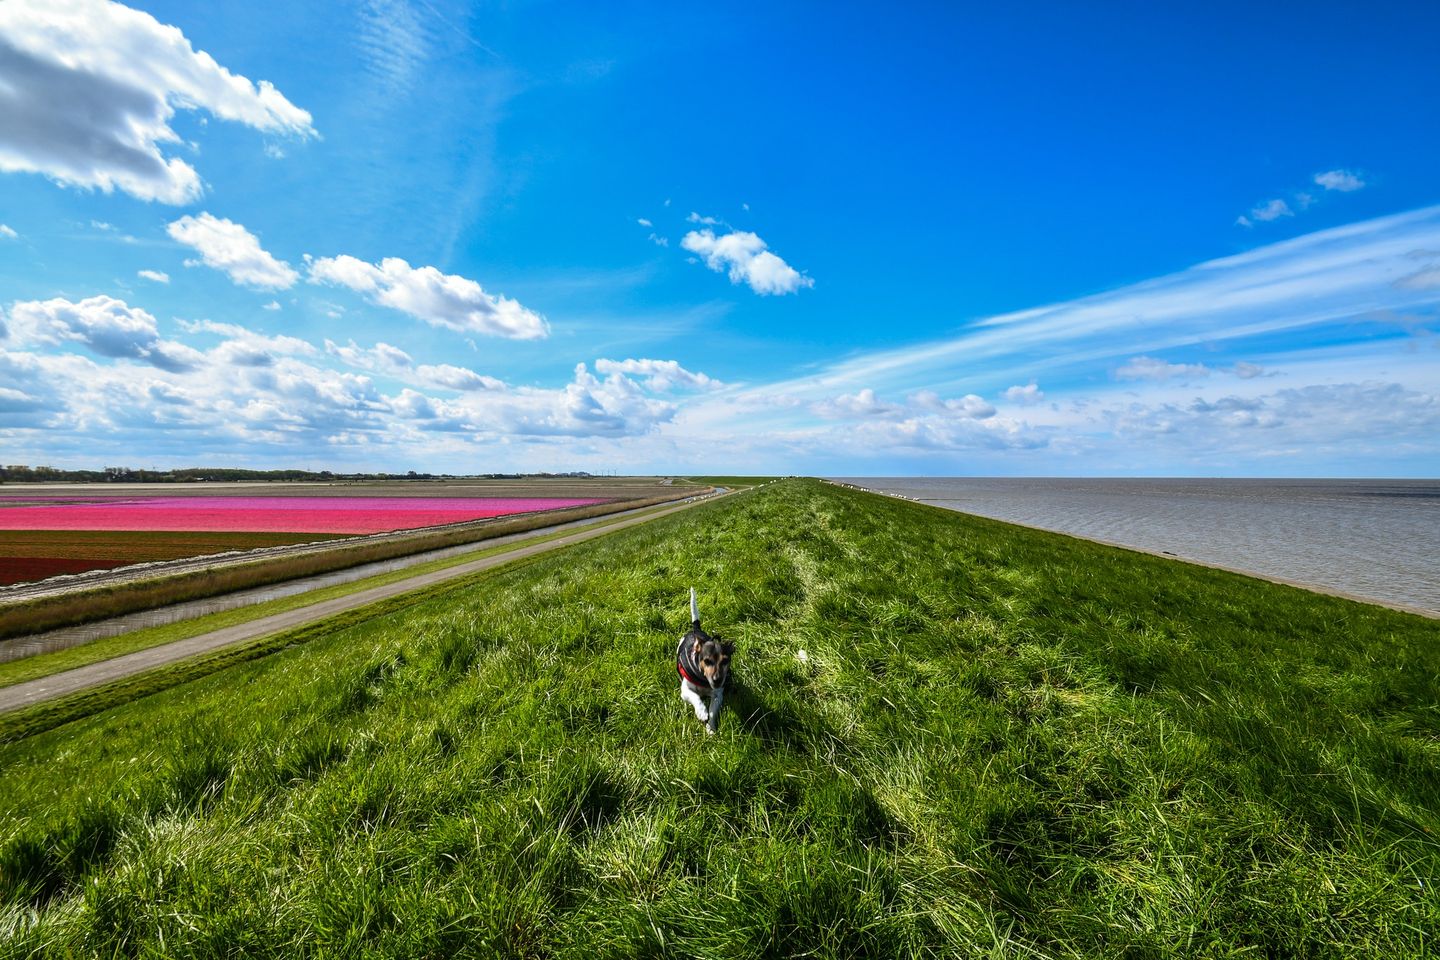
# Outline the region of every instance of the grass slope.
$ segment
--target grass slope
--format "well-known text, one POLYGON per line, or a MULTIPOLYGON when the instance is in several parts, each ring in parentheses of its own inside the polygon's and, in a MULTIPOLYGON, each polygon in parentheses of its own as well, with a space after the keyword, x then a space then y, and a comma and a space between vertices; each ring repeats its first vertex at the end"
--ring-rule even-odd
POLYGON ((9 953, 444 956, 1216 956, 1425 956, 1439 936, 1440 626, 1423 618, 808 481, 787 481, 569 550, 391 612, 317 632, 313 641, 0 749, 0 948, 9 953), (700 587, 706 623, 738 641, 737 682, 713 738, 680 705, 671 657, 690 584, 700 587))

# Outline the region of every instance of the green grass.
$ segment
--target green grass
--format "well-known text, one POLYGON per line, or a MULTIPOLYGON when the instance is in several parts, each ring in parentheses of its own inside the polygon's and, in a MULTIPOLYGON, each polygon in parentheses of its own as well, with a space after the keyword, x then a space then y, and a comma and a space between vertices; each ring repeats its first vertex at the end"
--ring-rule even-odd
POLYGON ((310 641, 0 749, 0 952, 105 955, 719 957, 803 956, 1427 956, 1440 936, 1440 849, 1440 624, 1394 611, 804 480, 705 505, 380 612, 312 629, 310 641), (678 700, 672 658, 690 584, 700 588, 706 623, 737 641, 736 682, 715 737, 707 737, 678 700))
MULTIPOLYGON (((0 688, 36 679, 224 628, 396 582, 529 546, 552 541, 578 532, 570 529, 418 564, 363 579, 165 625, 137 630, 65 649, 0 663, 0 688)), ((585 530, 599 529, 670 508, 663 505, 588 525, 585 530)), ((0 740, 6 737, 7 720, 0 718, 0 740)))
POLYGON ((757 476, 708 476, 706 477, 689 477, 685 479, 698 484, 711 485, 723 485, 732 487, 756 486, 778 479, 777 477, 757 476))

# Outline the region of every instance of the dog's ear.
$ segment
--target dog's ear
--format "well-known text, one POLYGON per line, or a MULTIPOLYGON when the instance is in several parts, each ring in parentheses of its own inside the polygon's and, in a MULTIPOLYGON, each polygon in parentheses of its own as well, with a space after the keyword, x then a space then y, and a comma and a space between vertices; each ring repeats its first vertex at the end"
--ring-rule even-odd
POLYGON ((730 641, 723 641, 721 644, 721 651, 727 656, 733 655, 734 649, 734 643, 730 641))

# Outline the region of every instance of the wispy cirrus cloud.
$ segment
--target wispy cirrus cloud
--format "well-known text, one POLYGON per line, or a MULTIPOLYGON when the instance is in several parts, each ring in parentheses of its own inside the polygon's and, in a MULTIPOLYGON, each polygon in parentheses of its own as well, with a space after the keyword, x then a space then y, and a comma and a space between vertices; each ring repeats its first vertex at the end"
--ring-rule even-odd
POLYGON ((827 396, 844 389, 968 385, 979 392, 1002 389, 1015 378, 1111 366, 1137 355, 1153 355, 1207 344, 1214 348, 1260 336, 1272 338, 1344 325, 1382 308, 1401 312, 1440 305, 1440 287, 1403 282, 1429 263, 1415 251, 1440 250, 1440 207, 1431 207, 1321 231, 1199 264, 1182 271, 1104 293, 978 319, 950 337, 861 354, 822 367, 818 372, 774 385, 789 393, 804 390, 827 396))
MULTIPOLYGON (((1332 426, 1338 436, 1368 419, 1393 431, 1398 420, 1380 406, 1382 397, 1399 396, 1417 417, 1429 409, 1436 360, 1398 325, 1373 319, 1381 312, 1399 316, 1432 315, 1440 308, 1440 288, 1413 280, 1440 252, 1440 206, 1335 228, 1267 246, 1113 291, 973 321, 951 337, 847 357, 795 378, 719 391, 686 407, 684 423, 692 433, 779 437, 814 456, 844 450, 849 458, 883 457, 885 450, 940 451, 1045 450, 1050 470, 1074 469, 1060 464, 1091 463, 1090 469, 1118 469, 1120 452, 1133 452, 1131 424, 1169 422, 1175 429, 1174 463, 1188 462, 1184 430, 1230 430, 1274 422, 1270 440, 1280 445, 1293 433, 1296 450, 1310 450, 1331 427, 1303 418, 1303 397, 1352 395, 1370 404, 1332 426), (959 417, 952 405, 969 397, 972 415, 1002 401, 1012 405, 988 417, 959 417), (940 410, 919 400, 927 394, 954 398, 948 418, 932 419, 940 410), (1254 402, 1256 419, 1216 411, 1254 402), (1332 344, 1322 358, 1312 350, 1316 340, 1332 344)), ((1440 453, 1440 441, 1422 441, 1419 427, 1405 430, 1407 449, 1440 453)))
POLYGON ((197 199, 204 190, 199 172, 187 161, 165 153, 163 146, 181 141, 169 124, 177 109, 197 110, 274 135, 315 137, 310 113, 294 105, 269 82, 255 83, 222 67, 208 53, 197 51, 178 28, 160 23, 152 15, 106 0, 7 0, 0 4, 0 117, 0 171, 38 173, 66 186, 109 192, 118 189, 143 200, 179 205, 197 199))
POLYGON ((429 59, 431 44, 430 32, 421 11, 405 0, 362 0, 358 10, 356 43, 370 71, 392 95, 408 92, 422 79, 424 63, 429 59))

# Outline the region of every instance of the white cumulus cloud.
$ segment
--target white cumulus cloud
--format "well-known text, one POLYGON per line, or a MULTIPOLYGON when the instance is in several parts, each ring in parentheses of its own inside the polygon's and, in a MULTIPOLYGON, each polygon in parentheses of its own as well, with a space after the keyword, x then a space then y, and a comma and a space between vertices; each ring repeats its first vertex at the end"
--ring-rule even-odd
POLYGON ((643 378, 645 385, 652 390, 665 392, 679 388, 703 390, 716 389, 724 385, 703 373, 689 371, 673 360, 631 359, 616 361, 602 358, 595 361, 596 371, 602 375, 623 374, 643 378))
POLYGON ((43 301, 26 301, 13 304, 9 313, 9 334, 19 344, 49 344, 78 343, 104 357, 138 359, 165 370, 180 371, 193 369, 203 362, 203 356, 188 346, 159 338, 155 317, 141 308, 131 307, 123 301, 102 295, 75 302, 60 298, 43 301))
POLYGON ((40 173, 63 185, 111 192, 117 188, 140 199, 175 204, 193 202, 204 190, 196 168, 161 149, 181 139, 169 125, 176 109, 198 110, 272 134, 315 136, 309 113, 293 104, 268 81, 256 83, 221 66, 206 52, 196 51, 178 27, 162 24, 149 14, 107 0, 5 0, 0 3, 0 149, 0 171, 40 173))
POLYGON ((1248 216, 1241 216, 1236 222, 1243 226, 1250 226, 1255 222, 1269 222, 1285 217, 1293 216, 1294 212, 1284 199, 1276 198, 1258 205, 1251 210, 1248 216))
POLYGON ((995 408, 978 395, 970 394, 954 398, 944 398, 934 391, 922 390, 911 394, 904 404, 881 400, 872 388, 864 388, 853 394, 844 394, 818 401, 810 405, 810 412, 826 419, 879 420, 901 422, 923 420, 983 420, 996 416, 995 408))
POLYGON ((433 325, 465 333, 477 333, 514 339, 537 339, 549 335, 545 319, 512 299, 487 293, 476 281, 456 275, 446 275, 433 266, 415 268, 401 258, 386 258, 376 265, 347 255, 314 259, 309 264, 309 281, 347 287, 363 295, 373 303, 392 308, 433 325))
POLYGON ((352 341, 343 346, 326 339, 325 348, 327 353, 354 367, 388 375, 413 384, 459 391, 499 390, 504 388, 504 383, 496 378, 482 375, 470 369, 449 364, 416 364, 411 356, 403 350, 390 344, 379 342, 371 349, 361 348, 352 341))
POLYGON ((755 293, 763 295, 783 295, 814 286, 814 280, 798 272, 778 256, 768 250, 765 242, 753 232, 736 231, 720 236, 708 229, 688 232, 681 241, 682 248, 703 257, 707 267, 716 272, 727 272, 732 284, 746 283, 755 293))
POLYGON ((209 351, 209 355, 221 364, 228 367, 271 367, 282 358, 315 355, 319 352, 307 341, 285 335, 266 335, 235 324, 215 322, 208 320, 180 320, 179 324, 185 332, 214 334, 224 338, 220 344, 209 351))
POLYGON ((416 377, 422 384, 437 387, 464 392, 486 390, 500 390, 504 388, 504 383, 496 378, 480 374, 471 369, 449 364, 438 364, 434 365, 420 364, 414 367, 416 377))
POLYGON ((1367 184, 1357 173, 1341 169, 1337 169, 1315 174, 1313 178, 1314 182, 1328 191, 1351 192, 1361 189, 1367 184))
POLYGON ((204 264, 224 272, 237 284, 258 289, 272 290, 289 288, 298 280, 298 273, 287 264, 275 258, 261 247, 258 238, 240 224, 202 212, 198 217, 188 215, 168 225, 167 231, 173 239, 197 250, 204 264))
POLYGON ((1440 396, 1394 383, 1371 381, 1359 383, 1316 384, 1255 396, 1226 396, 1211 400, 1196 398, 1186 403, 1134 403, 1102 413, 1120 437, 1156 439, 1171 435, 1189 450, 1223 449, 1229 452, 1252 447, 1267 451, 1280 444, 1310 447, 1344 444, 1364 443, 1381 437, 1386 444, 1417 441, 1440 430, 1440 396))
POLYGON ((912 395, 911 402, 915 408, 947 416, 965 419, 983 420, 993 417, 996 413, 995 407, 976 394, 968 394, 961 397, 945 399, 933 391, 923 390, 912 395))
POLYGON ((1242 379, 1252 379, 1263 376, 1269 375, 1263 366, 1244 361, 1238 361, 1234 366, 1233 370, 1235 375, 1242 379))
POLYGON ((1014 385, 1006 389, 1003 394, 1004 398, 1008 401, 1027 405, 1039 402, 1045 395, 1043 391, 1039 389, 1035 382, 1031 381, 1027 386, 1014 385))

